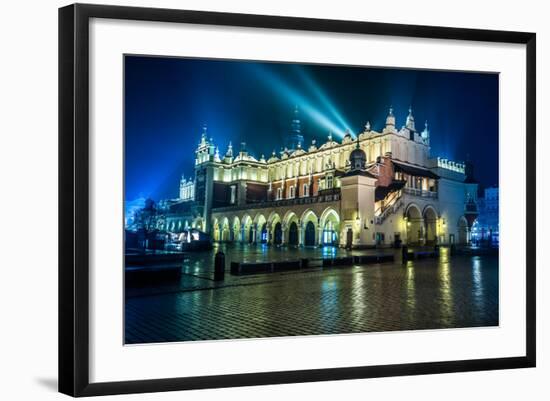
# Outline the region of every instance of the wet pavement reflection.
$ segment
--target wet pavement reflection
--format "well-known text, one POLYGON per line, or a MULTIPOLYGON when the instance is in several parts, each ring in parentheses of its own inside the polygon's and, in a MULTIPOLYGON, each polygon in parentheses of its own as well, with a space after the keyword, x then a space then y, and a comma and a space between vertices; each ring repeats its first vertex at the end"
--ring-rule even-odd
MULTIPOLYGON (((193 254, 183 267, 181 281, 167 285, 126 289, 125 336, 126 343, 144 343, 177 341, 227 339, 408 330, 495 326, 499 323, 498 256, 449 256, 448 249, 442 248, 440 258, 416 260, 401 264, 400 251, 385 250, 386 254, 396 252, 396 262, 370 265, 311 269, 300 271, 238 277, 227 274, 223 282, 212 281, 214 251, 193 254)), ((230 260, 258 261, 265 260, 293 260, 304 256, 313 259, 346 255, 350 252, 336 248, 312 249, 273 248, 264 246, 221 246, 226 255, 228 272, 230 260)), ((375 250, 351 252, 357 254, 380 252, 375 250)))

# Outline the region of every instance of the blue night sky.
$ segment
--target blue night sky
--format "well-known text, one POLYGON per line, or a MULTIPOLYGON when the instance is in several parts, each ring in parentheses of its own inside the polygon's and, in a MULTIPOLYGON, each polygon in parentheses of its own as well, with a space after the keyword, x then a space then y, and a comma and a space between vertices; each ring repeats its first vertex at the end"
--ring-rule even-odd
POLYGON ((427 119, 431 136, 431 154, 459 161, 470 160, 474 165, 476 178, 482 186, 498 185, 498 74, 492 74, 293 64, 130 56, 125 56, 125 188, 127 201, 142 197, 157 199, 177 197, 181 173, 191 177, 194 165, 194 151, 200 138, 203 124, 207 124, 208 134, 220 148, 220 155, 225 154, 229 140, 233 143, 234 151, 239 151, 241 141, 246 142, 248 151, 258 157, 265 153, 267 159, 273 150, 280 151, 289 130, 294 104, 299 106, 306 148, 314 137, 319 145, 325 142, 330 130, 337 141, 347 127, 354 133, 361 132, 368 119, 373 129, 379 131, 383 128, 389 105, 393 106, 397 128, 403 126, 411 104, 417 130, 421 131, 427 119))

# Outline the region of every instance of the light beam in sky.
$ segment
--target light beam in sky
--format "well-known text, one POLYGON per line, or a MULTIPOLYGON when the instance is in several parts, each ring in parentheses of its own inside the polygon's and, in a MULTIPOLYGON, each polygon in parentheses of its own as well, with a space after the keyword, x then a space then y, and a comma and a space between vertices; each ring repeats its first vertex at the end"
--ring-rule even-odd
POLYGON ((264 66, 256 64, 251 66, 256 74, 260 77, 261 81, 266 83, 281 96, 288 99, 289 104, 294 105, 298 105, 302 113, 308 115, 318 126, 339 136, 343 137, 348 129, 347 124, 337 124, 324 113, 302 94, 292 87, 279 76, 264 66))

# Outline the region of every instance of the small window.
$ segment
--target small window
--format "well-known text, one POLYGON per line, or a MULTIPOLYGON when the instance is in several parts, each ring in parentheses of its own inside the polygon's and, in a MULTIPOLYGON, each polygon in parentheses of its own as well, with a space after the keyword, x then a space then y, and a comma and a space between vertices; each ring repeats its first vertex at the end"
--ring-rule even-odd
POLYGON ((305 197, 309 196, 309 186, 308 184, 304 184, 303 187, 303 196, 305 197))
POLYGON ((294 186, 290 186, 289 189, 289 199, 294 198, 295 196, 295 188, 294 186))
POLYGON ((231 195, 230 202, 231 204, 235 204, 236 200, 236 186, 232 185, 234 186, 231 186, 231 195))
POLYGON ((326 183, 326 189, 330 189, 333 188, 333 176, 329 175, 327 178, 326 183))
POLYGON ((277 188, 277 192, 276 199, 278 200, 282 198, 282 188, 277 188))

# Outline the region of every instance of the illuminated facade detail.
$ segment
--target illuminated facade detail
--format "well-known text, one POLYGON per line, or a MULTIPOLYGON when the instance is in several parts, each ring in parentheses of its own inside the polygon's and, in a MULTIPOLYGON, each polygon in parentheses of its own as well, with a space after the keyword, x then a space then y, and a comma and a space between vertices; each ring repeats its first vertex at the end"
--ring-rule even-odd
POLYGON ((289 140, 295 142, 281 151, 279 155, 274 151, 267 160, 263 156, 259 159, 248 153, 244 142, 236 156, 230 143, 223 159, 213 140, 208 138, 205 126, 195 153, 195 177, 193 181, 185 181, 186 194, 193 193, 192 197, 180 196, 179 200, 168 205, 165 220, 189 220, 191 226, 210 233, 215 241, 231 241, 302 246, 336 245, 344 247, 390 246, 401 243, 416 244, 464 244, 469 242, 471 227, 477 215, 477 184, 468 173, 466 164, 430 156, 430 134, 427 123, 422 132, 417 132, 411 108, 404 126, 399 130, 391 107, 383 128, 379 133, 367 122, 364 131, 353 137, 349 130, 340 142, 335 141, 330 132, 324 144, 317 144, 315 139, 307 149, 295 137, 301 132, 296 108, 289 140))
POLYGON ((180 185, 179 198, 184 201, 190 201, 194 200, 194 188, 195 190, 194 181, 192 180, 187 180, 183 175, 180 181, 180 185))

